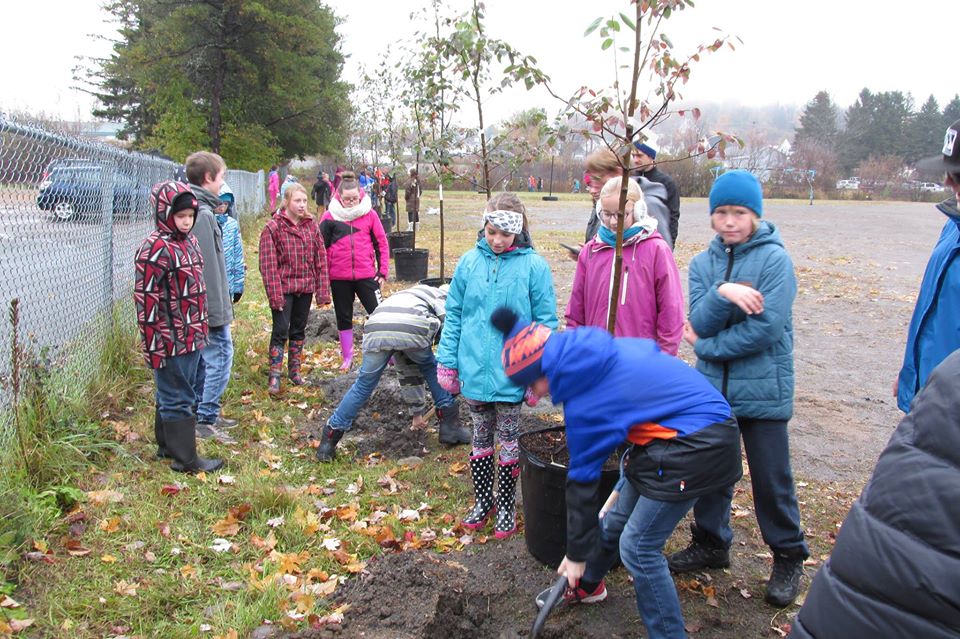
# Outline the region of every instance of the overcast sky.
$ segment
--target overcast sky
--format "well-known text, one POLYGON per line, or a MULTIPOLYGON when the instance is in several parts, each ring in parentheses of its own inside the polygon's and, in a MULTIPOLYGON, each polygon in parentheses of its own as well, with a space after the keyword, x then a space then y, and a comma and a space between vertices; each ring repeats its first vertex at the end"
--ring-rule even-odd
MULTIPOLYGON (((778 103, 802 105, 823 88, 843 107, 849 105, 864 86, 876 91, 899 90, 910 92, 919 105, 932 93, 942 107, 960 88, 954 77, 957 58, 956 18, 960 13, 956 0, 936 0, 910 5, 910 10, 893 11, 893 0, 699 0, 695 9, 676 14, 664 29, 682 54, 715 37, 714 27, 742 38, 743 44, 710 56, 696 68, 683 94, 686 102, 716 101, 758 105, 778 103)), ((5 34, 0 40, 0 108, 40 111, 67 119, 89 119, 91 99, 73 88, 72 71, 81 55, 103 55, 110 46, 96 37, 114 33, 99 0, 4 1, 5 34)), ((583 32, 595 17, 611 15, 630 6, 627 0, 553 0, 486 0, 489 33, 536 57, 563 95, 583 84, 598 87, 610 84, 615 68, 610 52, 601 52, 596 34, 584 39, 583 32)), ((361 64, 373 69, 416 30, 409 13, 427 4, 427 0, 327 0, 345 22, 339 27, 349 75, 354 75, 361 64)), ((545 107, 552 116, 560 105, 540 91, 518 89, 492 99, 487 107, 493 122, 532 106, 545 107)), ((470 0, 452 0, 453 5, 467 10, 470 0)))

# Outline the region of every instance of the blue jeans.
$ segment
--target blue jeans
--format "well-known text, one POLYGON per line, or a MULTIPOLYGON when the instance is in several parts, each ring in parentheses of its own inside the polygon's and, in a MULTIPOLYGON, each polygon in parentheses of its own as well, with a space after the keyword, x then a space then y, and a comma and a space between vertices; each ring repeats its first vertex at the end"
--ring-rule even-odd
POLYGON ((197 373, 202 351, 195 351, 186 354, 167 358, 164 367, 159 369, 154 369, 154 376, 156 388, 156 402, 161 418, 165 421, 175 421, 193 418, 196 395, 194 390, 197 373))
MULTIPOLYGON (((638 610, 648 633, 649 639, 673 639, 686 637, 679 598, 663 552, 664 545, 678 524, 696 502, 696 498, 679 501, 658 501, 642 496, 627 480, 622 489, 615 510, 623 512, 629 509, 630 513, 619 539, 620 555, 624 565, 633 578, 638 610)), ((619 520, 611 520, 612 525, 619 520)))
MULTIPOLYGON (((791 554, 798 553, 810 556, 800 524, 800 516, 790 462, 788 437, 786 420, 762 420, 738 417, 750 474, 756 515, 763 539, 771 549, 791 554)), ((734 486, 730 486, 721 491, 701 498, 694 508, 695 523, 699 529, 727 548, 733 543, 733 533, 729 523, 734 486)))
POLYGON ((397 221, 396 212, 396 202, 386 201, 385 211, 387 216, 389 217, 393 226, 396 226, 397 221))
MULTIPOLYGON (((365 351, 357 378, 326 423, 334 430, 349 431, 352 427, 354 419, 369 399, 376 388, 385 369, 394 351, 365 351)), ((431 348, 403 350, 404 355, 417 365, 421 374, 426 382, 437 408, 445 408, 454 404, 454 398, 438 384, 436 370, 436 361, 431 348)))
POLYGON ((206 347, 201 351, 202 357, 198 368, 195 386, 197 409, 197 418, 199 422, 210 423, 216 422, 220 414, 222 396, 228 384, 231 372, 234 350, 230 330, 230 324, 217 327, 209 327, 208 337, 206 347))

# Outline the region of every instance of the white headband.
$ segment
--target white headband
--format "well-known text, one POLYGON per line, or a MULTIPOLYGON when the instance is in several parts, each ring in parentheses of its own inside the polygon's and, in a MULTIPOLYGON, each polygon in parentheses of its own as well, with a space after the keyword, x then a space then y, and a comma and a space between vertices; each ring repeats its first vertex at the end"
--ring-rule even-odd
POLYGON ((494 211, 485 211, 483 218, 485 223, 489 222, 492 225, 503 232, 516 235, 521 233, 523 229, 523 214, 514 211, 504 210, 496 210, 494 211))

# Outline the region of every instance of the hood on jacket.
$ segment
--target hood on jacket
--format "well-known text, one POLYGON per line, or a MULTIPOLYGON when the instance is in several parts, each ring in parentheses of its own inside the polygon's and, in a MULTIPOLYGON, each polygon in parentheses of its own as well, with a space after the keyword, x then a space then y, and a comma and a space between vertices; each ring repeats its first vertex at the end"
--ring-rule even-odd
POLYGON ((939 210, 950 218, 960 226, 960 206, 958 206, 958 200, 957 195, 941 202, 937 206, 938 210, 939 210))
MULTIPOLYGON (((601 384, 612 369, 617 359, 618 353, 613 338, 606 332, 597 328, 585 327, 554 334, 547 342, 544 352, 542 365, 549 382, 550 393, 554 404, 560 404, 601 384)), ((652 340, 650 344, 651 352, 657 349, 652 340)))
POLYGON ((220 201, 227 203, 227 210, 222 214, 217 215, 219 216, 225 216, 236 217, 235 212, 236 203, 234 194, 232 190, 226 182, 224 182, 220 190, 219 197, 220 201))
POLYGON ((215 194, 208 190, 198 185, 193 184, 189 184, 189 187, 196 197, 199 203, 205 204, 213 211, 221 202, 218 194, 215 194))
MULTIPOLYGON (((197 215, 198 203, 189 185, 171 180, 156 184, 152 189, 150 199, 154 212, 156 226, 159 231, 178 239, 183 239, 187 235, 178 230, 173 219, 175 201, 179 198, 188 196, 191 200, 191 206, 197 215)), ((181 206, 176 210, 181 210, 185 207, 181 206)))
MULTIPOLYGON (((737 245, 733 249, 735 254, 742 254, 749 251, 758 246, 769 244, 773 244, 784 247, 781 235, 774 224, 766 220, 760 220, 759 228, 747 241, 737 245)), ((724 244, 720 235, 716 235, 710 244, 709 249, 712 253, 726 254, 726 245, 724 244)))

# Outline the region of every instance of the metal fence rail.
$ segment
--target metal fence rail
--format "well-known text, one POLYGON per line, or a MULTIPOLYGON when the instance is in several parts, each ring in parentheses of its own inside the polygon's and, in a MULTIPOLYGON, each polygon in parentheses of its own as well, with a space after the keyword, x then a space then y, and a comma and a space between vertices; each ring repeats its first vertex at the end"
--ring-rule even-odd
MULTIPOLYGON (((134 321, 132 297, 134 251, 155 226, 148 196, 153 183, 173 178, 180 165, 158 158, 8 120, 0 114, 0 342, 0 446, 6 446, 13 428, 10 413, 12 327, 7 316, 12 299, 19 299, 19 341, 36 353, 43 351, 56 368, 86 380, 95 371, 116 308, 125 322, 134 321)), ((241 215, 258 213, 264 206, 264 174, 230 170, 226 176, 241 215)))

